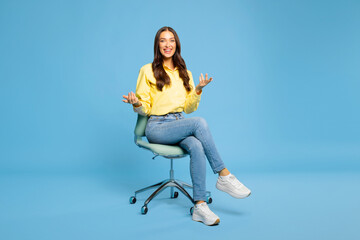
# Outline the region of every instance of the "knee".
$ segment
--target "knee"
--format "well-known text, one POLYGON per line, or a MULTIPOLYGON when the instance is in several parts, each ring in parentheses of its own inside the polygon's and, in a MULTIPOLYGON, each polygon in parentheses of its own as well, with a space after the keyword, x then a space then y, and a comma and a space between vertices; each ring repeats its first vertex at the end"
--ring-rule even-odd
POLYGON ((196 117, 195 116, 198 127, 203 128, 208 128, 208 126, 207 122, 204 118, 200 117, 196 117))
POLYGON ((198 139, 192 136, 190 136, 189 138, 188 136, 186 143, 184 142, 185 146, 186 144, 187 151, 191 154, 197 153, 201 153, 204 152, 202 144, 198 139))
POLYGON ((192 138, 191 144, 191 148, 196 151, 203 151, 203 147, 200 141, 194 137, 195 138, 192 138))

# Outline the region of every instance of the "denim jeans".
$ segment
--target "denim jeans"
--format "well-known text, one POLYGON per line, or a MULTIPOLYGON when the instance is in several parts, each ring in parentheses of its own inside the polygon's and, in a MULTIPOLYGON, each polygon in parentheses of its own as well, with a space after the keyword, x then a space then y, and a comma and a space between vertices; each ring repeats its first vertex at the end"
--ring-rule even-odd
POLYGON ((214 173, 220 172, 225 166, 217 150, 208 126, 205 120, 199 117, 185 118, 182 113, 170 113, 165 115, 159 116, 153 115, 149 117, 145 132, 147 138, 150 143, 173 145, 177 144, 184 149, 190 154, 190 171, 193 187, 193 196, 195 202, 201 200, 206 201, 206 157, 214 173))

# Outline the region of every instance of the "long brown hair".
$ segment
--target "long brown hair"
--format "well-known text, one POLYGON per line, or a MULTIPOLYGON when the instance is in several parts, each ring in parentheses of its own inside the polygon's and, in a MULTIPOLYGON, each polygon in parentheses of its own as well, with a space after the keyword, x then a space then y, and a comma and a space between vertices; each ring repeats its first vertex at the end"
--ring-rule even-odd
POLYGON ((189 75, 188 75, 186 66, 185 62, 181 56, 181 47, 179 38, 175 30, 170 27, 166 26, 158 30, 155 37, 154 44, 154 59, 152 63, 152 68, 156 82, 157 89, 161 91, 165 85, 170 85, 171 83, 170 78, 163 68, 163 57, 160 51, 159 42, 160 34, 165 31, 169 31, 173 33, 176 43, 176 50, 172 58, 175 67, 177 67, 179 71, 179 77, 183 80, 183 84, 187 92, 191 91, 191 87, 189 83, 190 79, 189 75))

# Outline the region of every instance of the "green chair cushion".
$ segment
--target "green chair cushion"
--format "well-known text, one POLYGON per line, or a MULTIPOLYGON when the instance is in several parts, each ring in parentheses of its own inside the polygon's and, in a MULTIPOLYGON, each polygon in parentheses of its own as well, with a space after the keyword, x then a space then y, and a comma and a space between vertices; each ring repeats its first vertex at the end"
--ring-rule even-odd
POLYGON ((160 155, 164 157, 169 157, 167 158, 173 157, 177 158, 186 156, 188 154, 185 150, 178 146, 172 145, 166 145, 149 143, 141 139, 143 138, 139 137, 136 137, 135 142, 138 146, 145 148, 151 151, 156 155, 160 155))

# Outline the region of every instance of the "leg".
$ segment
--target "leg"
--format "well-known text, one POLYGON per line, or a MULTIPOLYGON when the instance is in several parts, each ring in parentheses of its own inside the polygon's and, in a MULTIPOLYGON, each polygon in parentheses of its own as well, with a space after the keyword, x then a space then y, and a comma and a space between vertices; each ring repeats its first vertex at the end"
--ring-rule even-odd
POLYGON ((151 126, 147 126, 146 131, 146 135, 149 141, 153 143, 166 144, 176 144, 185 139, 186 137, 193 136, 198 139, 201 143, 203 147, 206 156, 211 166, 214 173, 220 172, 225 166, 217 150, 211 134, 207 124, 203 118, 197 117, 191 118, 184 118, 168 122, 164 122, 160 124, 152 124, 151 126))
POLYGON ((198 139, 193 136, 189 136, 180 142, 179 145, 186 150, 190 155, 190 170, 193 187, 193 198, 195 202, 197 201, 206 200, 206 160, 204 151, 203 147, 201 143, 198 139))
POLYGON ((219 176, 226 176, 230 174, 230 173, 227 168, 222 169, 219 173, 219 176))

